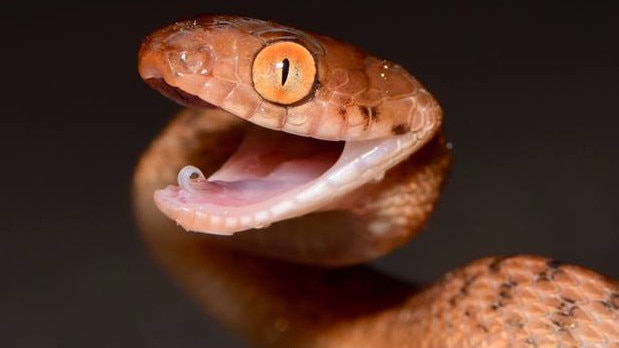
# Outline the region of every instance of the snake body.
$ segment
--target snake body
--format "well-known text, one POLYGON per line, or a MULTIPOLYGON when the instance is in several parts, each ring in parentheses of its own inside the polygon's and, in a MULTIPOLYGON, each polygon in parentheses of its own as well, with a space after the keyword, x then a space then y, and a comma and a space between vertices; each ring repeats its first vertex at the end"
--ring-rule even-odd
POLYGON ((250 341, 262 346, 304 347, 619 347, 619 284, 588 269, 536 256, 487 257, 454 270, 429 287, 418 288, 360 266, 337 268, 374 259, 405 243, 422 228, 437 200, 452 158, 441 133, 442 112, 436 101, 419 82, 398 65, 375 57, 350 45, 274 23, 241 17, 207 15, 181 21, 156 31, 145 39, 139 54, 141 76, 162 93, 187 106, 154 141, 141 158, 133 178, 136 213, 146 240, 169 271, 215 316, 245 334, 250 341), (189 230, 205 233, 182 233, 174 222, 189 230))

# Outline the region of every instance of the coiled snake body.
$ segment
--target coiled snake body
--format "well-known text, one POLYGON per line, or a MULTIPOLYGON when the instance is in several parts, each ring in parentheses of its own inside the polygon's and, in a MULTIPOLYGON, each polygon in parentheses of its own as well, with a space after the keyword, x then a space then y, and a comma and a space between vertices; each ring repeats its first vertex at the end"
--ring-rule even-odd
POLYGON ((165 266, 215 316, 245 334, 251 342, 265 346, 302 347, 619 347, 619 286, 614 281, 586 269, 535 256, 491 257, 473 262, 450 273, 423 290, 359 266, 350 266, 381 256, 408 241, 425 223, 436 201, 450 163, 450 154, 441 135, 442 112, 437 102, 421 84, 397 64, 374 57, 353 46, 277 24, 254 19, 228 16, 202 16, 165 26, 145 39, 139 52, 139 74, 156 89, 190 108, 183 110, 151 145, 137 165, 134 183, 135 210, 147 241, 165 266), (205 233, 184 233, 175 223, 188 230, 205 233))

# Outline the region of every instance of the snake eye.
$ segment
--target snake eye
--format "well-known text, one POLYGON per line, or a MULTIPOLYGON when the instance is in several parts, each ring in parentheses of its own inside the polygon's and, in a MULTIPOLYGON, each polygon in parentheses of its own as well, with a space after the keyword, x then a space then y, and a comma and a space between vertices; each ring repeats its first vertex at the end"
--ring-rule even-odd
POLYGON ((314 58, 310 52, 303 46, 295 42, 285 41, 279 41, 264 47, 256 56, 253 63, 252 72, 252 76, 254 87, 259 94, 265 99, 271 102, 286 105, 292 104, 302 99, 308 95, 313 87, 316 76, 316 66, 314 58))

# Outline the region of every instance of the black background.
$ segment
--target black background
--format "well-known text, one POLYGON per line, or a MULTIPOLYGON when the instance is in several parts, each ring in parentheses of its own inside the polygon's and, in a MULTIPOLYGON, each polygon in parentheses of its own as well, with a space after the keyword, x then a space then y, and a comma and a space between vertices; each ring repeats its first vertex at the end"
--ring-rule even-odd
POLYGON ((408 10, 389 2, 343 2, 338 10, 332 2, 202 1, 163 1, 129 5, 75 4, 35 5, 24 2, 21 9, 0 4, 1 160, 0 241, 0 345, 6 347, 237 347, 244 341, 199 311, 160 271, 141 242, 133 220, 130 203, 131 174, 138 155, 178 107, 143 84, 136 73, 136 52, 141 38, 159 26, 179 18, 203 12, 246 15, 275 21, 349 41, 379 56, 400 63, 420 79, 445 107, 446 129, 455 149, 455 164, 448 184, 428 228, 409 245, 379 261, 375 266, 407 279, 425 282, 466 261, 489 254, 536 253, 584 265, 617 278, 619 274, 618 134, 619 29, 616 9, 601 2, 550 3, 498 2, 408 2, 408 10))

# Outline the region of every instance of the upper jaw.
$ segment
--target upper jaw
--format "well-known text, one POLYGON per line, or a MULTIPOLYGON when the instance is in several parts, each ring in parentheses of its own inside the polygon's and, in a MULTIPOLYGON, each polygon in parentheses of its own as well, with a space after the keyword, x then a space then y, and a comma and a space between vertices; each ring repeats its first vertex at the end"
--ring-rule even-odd
POLYGON ((241 118, 263 127, 326 140, 358 140, 382 138, 410 132, 424 133, 424 128, 433 127, 435 131, 441 126, 442 112, 433 96, 412 76, 402 66, 374 57, 334 40, 305 34, 282 26, 277 26, 278 30, 283 30, 297 38, 312 37, 313 46, 320 47, 316 88, 307 102, 291 105, 281 105, 266 101, 255 91, 252 74, 253 58, 269 42, 257 33, 269 32, 275 24, 228 17, 212 16, 202 16, 196 19, 181 21, 154 32, 142 43, 139 53, 139 72, 143 79, 164 79, 166 84, 198 98, 190 98, 177 91, 162 91, 167 95, 185 105, 204 107, 199 98, 205 103, 215 105, 241 118), (348 57, 344 67, 341 63, 342 56, 348 57))

